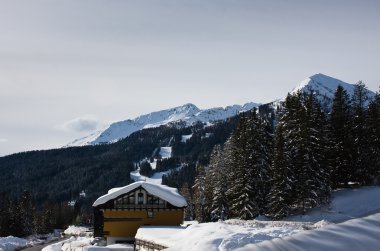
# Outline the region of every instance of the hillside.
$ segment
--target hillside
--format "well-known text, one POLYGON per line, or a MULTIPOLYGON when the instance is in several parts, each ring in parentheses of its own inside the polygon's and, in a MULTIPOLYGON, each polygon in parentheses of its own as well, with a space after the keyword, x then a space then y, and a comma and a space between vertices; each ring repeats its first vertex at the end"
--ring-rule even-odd
POLYGON ((25 190, 30 191, 35 199, 40 202, 49 201, 58 202, 78 199, 81 191, 86 191, 85 205, 90 206, 95 198, 114 187, 123 186, 130 183, 130 174, 135 168, 134 163, 146 158, 154 157, 157 148, 171 146, 173 150, 173 157, 178 162, 186 163, 207 162, 208 157, 214 145, 223 143, 236 126, 237 116, 218 123, 212 126, 206 126, 198 124, 185 128, 173 126, 163 126, 156 128, 150 128, 135 132, 125 139, 112 144, 103 144, 91 146, 76 147, 19 153, 0 158, 0 180, 1 184, 0 193, 6 192, 12 196, 18 196, 25 190), (191 138, 185 142, 182 141, 182 136, 192 134, 191 138), (207 133, 212 137, 204 137, 207 133))
MULTIPOLYGON (((210 123, 217 121, 224 120, 245 111, 249 111, 255 107, 268 106, 268 104, 260 104, 252 102, 241 105, 236 105, 228 106, 224 108, 220 107, 201 110, 193 104, 187 104, 177 107, 165 110, 154 112, 140 116, 134 119, 129 119, 112 123, 106 130, 94 132, 87 136, 73 141, 67 144, 67 146, 73 146, 94 145, 104 143, 112 143, 124 138, 137 131, 148 128, 152 128, 173 123, 184 126, 190 126, 197 122, 210 123)), ((300 82, 290 93, 303 92, 307 92, 312 91, 317 93, 318 98, 325 107, 331 107, 331 105, 335 90, 340 85, 347 91, 350 96, 353 96, 354 90, 354 85, 320 73, 311 76, 300 82)), ((373 99, 374 93, 369 90, 368 97, 373 99)), ((274 106, 280 102, 277 101, 268 103, 274 106)))
POLYGON ((104 143, 110 143, 115 142, 123 138, 125 138, 134 132, 148 128, 155 128, 161 126, 175 123, 184 127, 190 126, 198 122, 205 123, 209 123, 226 119, 234 116, 241 112, 247 111, 259 106, 259 104, 253 103, 248 103, 242 106, 238 105, 228 106, 224 108, 220 107, 202 110, 192 104, 185 104, 185 105, 169 109, 155 112, 140 116, 134 119, 130 119, 113 123, 104 131, 100 132, 95 132, 86 137, 75 140, 66 146, 71 146, 94 145, 104 143))

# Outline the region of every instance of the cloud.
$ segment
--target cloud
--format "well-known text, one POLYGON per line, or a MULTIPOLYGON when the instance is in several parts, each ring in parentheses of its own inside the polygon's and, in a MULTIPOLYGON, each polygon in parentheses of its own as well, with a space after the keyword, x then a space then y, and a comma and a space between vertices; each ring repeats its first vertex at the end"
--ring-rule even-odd
POLYGON ((86 116, 84 117, 80 117, 63 123, 63 124, 56 126, 56 128, 64 131, 71 132, 91 132, 99 129, 104 125, 99 120, 91 116, 86 116))
POLYGON ((8 139, 2 138, 0 138, 0 143, 3 143, 8 141, 8 139))

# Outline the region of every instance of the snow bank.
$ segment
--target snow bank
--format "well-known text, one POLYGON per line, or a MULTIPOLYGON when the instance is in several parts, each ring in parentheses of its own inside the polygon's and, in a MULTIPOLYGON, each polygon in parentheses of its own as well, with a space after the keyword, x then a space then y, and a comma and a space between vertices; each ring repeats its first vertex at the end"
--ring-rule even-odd
POLYGON ((161 198, 166 201, 175 206, 179 207, 183 207, 187 206, 187 203, 183 196, 181 196, 176 188, 172 188, 164 185, 153 184, 147 182, 139 181, 126 186, 120 189, 116 189, 112 192, 102 196, 95 201, 93 205, 94 207, 105 203, 112 199, 113 199, 121 195, 129 192, 141 186, 143 188, 149 193, 161 198))
POLYGON ((49 245, 42 249, 42 251, 83 251, 84 247, 92 245, 91 244, 91 240, 92 242, 93 238, 83 237, 71 237, 71 238, 60 242, 49 245))
POLYGON ((90 232, 89 228, 85 227, 70 225, 64 232, 65 235, 82 236, 87 236, 91 233, 90 232))
POLYGON ((168 247, 172 246, 176 243, 177 239, 176 237, 178 233, 185 230, 186 229, 185 227, 175 226, 144 226, 139 228, 135 236, 135 238, 141 240, 150 242, 164 246, 168 247))
POLYGON ((380 187, 365 187, 354 189, 344 189, 336 191, 332 194, 331 203, 329 206, 318 208, 311 210, 305 215, 290 216, 286 220, 293 221, 307 221, 316 222, 322 220, 326 220, 330 222, 338 223, 355 218, 367 216, 376 213, 380 213, 380 187))
POLYGON ((0 237, 0 251, 13 251, 20 248, 25 247, 28 245, 28 241, 25 239, 20 238, 11 236, 7 236, 9 237, 0 237))
POLYGON ((167 246, 170 246, 169 250, 177 251, 198 250, 206 250, 210 251, 217 250, 232 250, 253 243, 257 243, 275 238, 288 236, 298 233, 307 229, 314 229, 320 227, 312 223, 300 222, 301 223, 293 222, 257 221, 257 220, 250 221, 234 220, 228 220, 230 221, 211 223, 193 224, 186 229, 170 236, 165 239, 167 246))
POLYGON ((256 245, 251 244, 236 250, 245 251, 299 251, 303 250, 314 251, 326 250, 331 251, 356 251, 360 250, 373 251, 379 250, 380 244, 380 214, 376 214, 363 218, 351 220, 335 225, 326 226, 325 228, 312 231, 307 231, 282 239, 277 239, 267 242, 263 242, 256 245))

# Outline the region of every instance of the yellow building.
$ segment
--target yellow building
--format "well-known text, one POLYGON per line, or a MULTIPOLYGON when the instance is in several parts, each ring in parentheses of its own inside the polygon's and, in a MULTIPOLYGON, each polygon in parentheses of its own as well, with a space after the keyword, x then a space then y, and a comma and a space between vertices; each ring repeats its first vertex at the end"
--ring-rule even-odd
POLYGON ((94 212, 94 237, 105 237, 107 240, 107 245, 115 243, 132 242, 137 231, 140 226, 178 226, 183 222, 184 210, 187 205, 186 200, 178 193, 177 189, 168 187, 163 185, 159 185, 140 181, 136 182, 124 187, 112 189, 105 195, 97 199, 93 204, 94 212))

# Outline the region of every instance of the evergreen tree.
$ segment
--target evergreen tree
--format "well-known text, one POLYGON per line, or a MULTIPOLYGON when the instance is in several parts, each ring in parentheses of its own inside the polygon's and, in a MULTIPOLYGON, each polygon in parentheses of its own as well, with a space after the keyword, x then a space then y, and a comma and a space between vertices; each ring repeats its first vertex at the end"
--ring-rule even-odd
POLYGON ((379 185, 380 181, 379 179, 380 175, 380 91, 376 93, 376 94, 373 100, 369 103, 368 112, 367 126, 368 130, 369 160, 368 171, 370 177, 371 183, 379 185))
POLYGON ((20 219, 22 223, 21 227, 22 229, 22 236, 26 236, 30 235, 34 233, 34 222, 35 210, 33 205, 32 200, 31 194, 27 191, 24 191, 19 202, 20 214, 20 219))
MULTIPOLYGON (((225 157, 221 148, 220 145, 215 146, 210 158, 209 169, 207 177, 212 177, 211 181, 213 182, 212 186, 211 211, 211 220, 214 221, 221 219, 222 221, 228 217, 228 209, 226 193, 228 187, 226 182, 227 178, 227 175, 225 161, 225 157)), ((210 181, 206 178, 207 183, 210 181)))
POLYGON ((352 98, 352 106, 353 112, 352 127, 351 134, 353 138, 353 165, 355 169, 352 176, 353 182, 358 182, 361 184, 370 184, 370 176, 367 171, 368 161, 369 158, 368 153, 368 143, 366 122, 367 114, 366 107, 366 103, 368 100, 368 91, 365 85, 361 80, 354 86, 354 94, 352 98))
POLYGON ((11 220, 12 218, 11 213, 12 215, 11 208, 11 203, 10 201, 7 193, 3 193, 2 196, 0 206, 0 236, 7 236, 11 234, 10 231, 11 220))
POLYGON ((277 126, 276 130, 275 145, 273 164, 271 174, 272 174, 271 183, 271 190, 269 196, 268 209, 268 213, 273 219, 278 220, 283 218, 289 215, 290 210, 290 206, 292 203, 292 189, 294 181, 294 178, 290 169, 289 161, 287 158, 285 151, 285 145, 283 127, 281 121, 277 126))
POLYGON ((197 175, 195 179, 193 189, 192 187, 193 193, 193 195, 196 219, 199 222, 205 222, 208 216, 205 210, 205 170, 203 166, 198 166, 197 171, 197 175))
POLYGON ((334 188, 338 187, 342 184, 347 184, 348 181, 353 180, 353 175, 354 171, 352 167, 352 155, 351 151, 352 143, 350 123, 351 116, 350 107, 350 101, 349 96, 342 86, 339 85, 334 95, 332 109, 329 117, 328 130, 329 150, 328 154, 329 158, 329 166, 331 169, 331 181, 334 188))
POLYGON ((232 148, 231 155, 233 170, 229 177, 231 186, 228 192, 228 196, 231 204, 230 209, 231 217, 236 217, 242 219, 252 219, 259 214, 259 209, 256 201, 254 201, 254 176, 253 167, 250 160, 252 152, 252 142, 247 138, 251 136, 252 132, 250 127, 247 128, 248 124, 248 119, 246 114, 241 114, 238 125, 231 138, 232 148))
POLYGON ((284 103, 284 110, 280 121, 283 123, 285 146, 285 155, 289 160, 287 167, 294 173, 294 181, 292 191, 292 196, 294 199, 294 206, 301 209, 303 213, 308 209, 319 205, 328 201, 330 194, 329 174, 326 168, 326 161, 325 157, 326 151, 325 147, 326 143, 324 127, 324 115, 319 103, 315 97, 315 93, 311 91, 305 94, 299 92, 293 95, 288 95, 284 103))
POLYGON ((144 176, 149 177, 151 177, 153 174, 153 170, 150 163, 147 161, 145 161, 140 164, 140 169, 139 173, 144 176))

